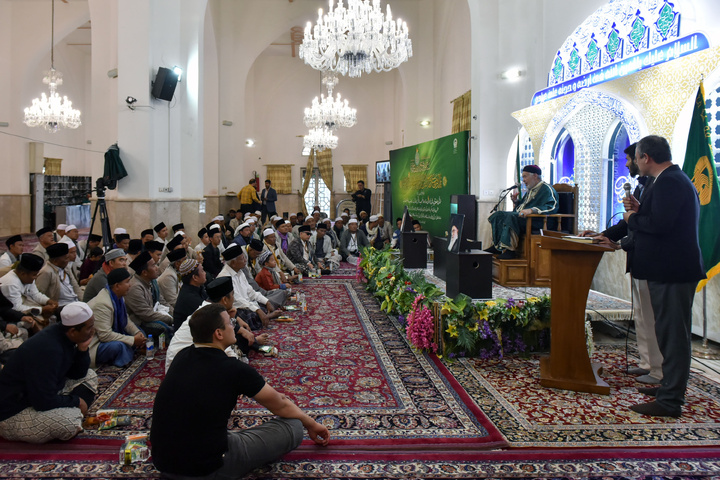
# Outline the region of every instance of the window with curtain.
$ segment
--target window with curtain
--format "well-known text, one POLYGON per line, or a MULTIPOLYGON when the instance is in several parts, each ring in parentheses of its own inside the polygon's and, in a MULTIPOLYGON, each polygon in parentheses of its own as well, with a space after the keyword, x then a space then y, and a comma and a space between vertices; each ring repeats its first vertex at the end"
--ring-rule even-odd
MULTIPOLYGON (((320 206, 321 211, 331 215, 331 192, 327 185, 325 184, 318 168, 313 168, 307 190, 303 198, 307 207, 307 212, 312 212, 314 206, 320 206)), ((307 169, 303 167, 302 172, 304 178, 308 170, 307 169)))
POLYGON ((453 100, 452 130, 451 133, 456 133, 472 129, 471 128, 471 91, 469 91, 453 100))
POLYGON ((363 165, 342 165, 344 174, 345 184, 345 189, 347 193, 354 193, 357 189, 357 183, 359 180, 363 180, 367 186, 369 182, 367 176, 367 164, 363 165))
MULTIPOLYGON (((288 194, 292 193, 292 182, 291 167, 294 165, 266 165, 267 173, 267 179, 271 180, 272 186, 278 194, 288 194)), ((264 185, 264 179, 261 179, 261 185, 264 185)))

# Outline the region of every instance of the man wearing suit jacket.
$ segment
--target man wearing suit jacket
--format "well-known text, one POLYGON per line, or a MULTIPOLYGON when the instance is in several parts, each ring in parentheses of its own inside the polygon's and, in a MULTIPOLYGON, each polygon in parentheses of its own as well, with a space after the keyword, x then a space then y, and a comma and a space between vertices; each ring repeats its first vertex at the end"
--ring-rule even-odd
MULTIPOLYGON (((638 366, 628 369, 628 374, 636 376, 636 380, 642 383, 659 384, 662 378, 662 364, 663 358, 658 346, 655 331, 655 323, 651 300, 646 280, 642 280, 632 277, 631 282, 633 301, 633 315, 635 326, 638 352, 640 359, 638 366)), ((627 252, 627 269, 629 273, 634 247, 634 235, 628 231, 628 223, 621 219, 617 224, 608 228, 600 234, 588 231, 583 232, 583 236, 597 236, 602 243, 617 249, 621 248, 627 252), (613 242, 608 242, 606 238, 613 242)), ((640 175, 635 159, 636 142, 625 149, 627 167, 632 178, 640 175)), ((654 179, 642 175, 632 196, 640 201, 643 201, 643 194, 651 185, 654 179)))
POLYGON ((632 406, 631 409, 643 415, 680 417, 690 371, 691 355, 691 317, 693 300, 697 284, 705 275, 698 239, 699 203, 696 189, 685 173, 671 161, 669 142, 661 137, 652 135, 643 138, 637 144, 635 156, 640 174, 656 179, 644 194, 642 204, 632 197, 624 199, 626 211, 624 218, 628 226, 628 231, 634 235, 635 245, 630 264, 630 271, 634 277, 647 282, 655 320, 655 329, 659 347, 663 357, 662 369, 663 377, 660 387, 638 388, 640 392, 655 397, 655 401, 632 406))

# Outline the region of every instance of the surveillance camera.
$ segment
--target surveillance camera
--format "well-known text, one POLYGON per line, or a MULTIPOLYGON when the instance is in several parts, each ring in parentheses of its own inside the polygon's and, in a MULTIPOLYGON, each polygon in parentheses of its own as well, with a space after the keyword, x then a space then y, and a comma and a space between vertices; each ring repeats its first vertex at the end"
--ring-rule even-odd
POLYGON ((131 96, 128 96, 126 99, 126 103, 129 105, 131 105, 137 102, 137 99, 131 96))

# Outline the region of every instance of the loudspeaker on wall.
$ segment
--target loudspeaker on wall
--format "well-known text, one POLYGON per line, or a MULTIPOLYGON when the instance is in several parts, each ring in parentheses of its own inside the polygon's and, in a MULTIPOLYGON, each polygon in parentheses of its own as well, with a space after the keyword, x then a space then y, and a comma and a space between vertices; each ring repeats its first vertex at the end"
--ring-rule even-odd
POLYGON ((169 101, 172 100, 178 81, 178 75, 173 70, 163 67, 159 67, 152 90, 153 97, 163 100, 169 101))

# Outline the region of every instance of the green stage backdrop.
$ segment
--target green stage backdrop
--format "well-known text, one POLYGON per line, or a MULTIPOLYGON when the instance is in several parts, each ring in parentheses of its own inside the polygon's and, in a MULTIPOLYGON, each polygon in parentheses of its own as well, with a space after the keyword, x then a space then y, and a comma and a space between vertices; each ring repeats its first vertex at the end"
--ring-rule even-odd
POLYGON ((423 229, 435 236, 445 236, 450 223, 450 204, 451 194, 468 194, 468 144, 469 130, 416 145, 390 151, 392 196, 393 226, 395 218, 400 217, 407 204, 411 216, 421 222, 423 229))

